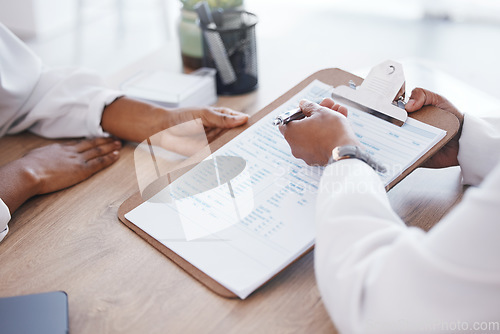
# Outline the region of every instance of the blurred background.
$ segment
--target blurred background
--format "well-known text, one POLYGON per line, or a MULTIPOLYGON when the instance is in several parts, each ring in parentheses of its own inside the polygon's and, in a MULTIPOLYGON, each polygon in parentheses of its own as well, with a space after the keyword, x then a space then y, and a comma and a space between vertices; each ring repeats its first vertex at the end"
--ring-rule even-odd
MULTIPOLYGON (((500 0, 313 0, 301 1, 279 0, 239 0, 234 4, 256 14, 259 19, 257 26, 257 44, 259 75, 259 91, 262 107, 312 73, 323 68, 337 67, 365 76, 371 67, 387 59, 401 61, 406 68, 408 88, 423 84, 443 94, 459 98, 466 92, 475 90, 467 102, 459 102, 459 106, 488 109, 500 99, 500 0), (433 71, 440 75, 422 78, 426 71, 433 71), (488 101, 484 107, 478 99, 488 101), (452 92, 451 86, 461 88, 452 92)), ((161 57, 162 67, 174 71, 190 70, 183 67, 179 27, 186 19, 181 10, 192 1, 163 0, 0 0, 0 20, 17 34, 50 66, 83 66, 95 69, 116 83, 126 68, 139 69, 150 56, 161 57)), ((232 1, 211 0, 219 4, 232 1)))

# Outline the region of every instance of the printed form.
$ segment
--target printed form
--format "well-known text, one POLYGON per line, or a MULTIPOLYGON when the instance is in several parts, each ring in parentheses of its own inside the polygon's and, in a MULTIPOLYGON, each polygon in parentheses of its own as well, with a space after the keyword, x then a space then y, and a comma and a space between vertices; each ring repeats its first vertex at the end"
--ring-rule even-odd
MULTIPOLYGON (((317 103, 332 93, 332 87, 316 80, 284 104, 236 137, 194 168, 153 197, 125 215, 127 219, 203 272, 243 299, 313 246, 315 237, 314 218, 315 199, 323 168, 310 166, 292 156, 289 146, 272 122, 278 114, 296 107, 303 97, 317 103)), ((444 131, 409 118, 406 124, 401 128, 361 111, 350 108, 348 117, 357 136, 370 153, 388 168, 388 172, 380 175, 384 184, 388 184, 441 139, 445 135, 444 131)))

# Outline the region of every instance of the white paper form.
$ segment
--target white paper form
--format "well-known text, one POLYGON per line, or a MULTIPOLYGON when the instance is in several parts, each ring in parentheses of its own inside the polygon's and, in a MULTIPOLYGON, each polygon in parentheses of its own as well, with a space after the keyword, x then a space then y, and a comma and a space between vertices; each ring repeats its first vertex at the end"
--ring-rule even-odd
MULTIPOLYGON (((306 88, 214 153, 211 160, 205 160, 206 168, 200 167, 201 172, 188 173, 174 182, 151 200, 144 203, 125 215, 128 220, 243 299, 289 264, 314 244, 314 225, 313 220, 316 194, 322 171, 322 167, 312 167, 293 157, 287 143, 272 122, 275 116, 297 106, 302 97, 317 102, 331 94, 332 87, 315 80, 306 88), (218 166, 234 158, 238 163, 225 170, 218 166), (208 178, 212 173, 217 175, 211 186, 203 185, 203 178, 208 178), (236 176, 234 171, 241 171, 236 176)), ((391 167, 417 159, 431 142, 440 136, 419 122, 406 128, 399 128, 365 113, 350 110, 350 119, 358 136, 372 155, 390 167, 391 175, 387 179, 396 177, 401 172, 391 167), (411 154, 399 154, 406 146, 412 146, 411 154), (374 130, 379 127, 385 131, 379 134, 374 130), (398 153, 390 154, 392 146, 398 153)))
POLYGON ((405 170, 436 144, 446 135, 446 131, 429 125, 416 120, 409 117, 402 128, 353 107, 348 107, 348 118, 353 129, 356 135, 367 151, 370 154, 387 168, 387 172, 383 174, 379 173, 385 186, 389 184, 401 174, 405 170))

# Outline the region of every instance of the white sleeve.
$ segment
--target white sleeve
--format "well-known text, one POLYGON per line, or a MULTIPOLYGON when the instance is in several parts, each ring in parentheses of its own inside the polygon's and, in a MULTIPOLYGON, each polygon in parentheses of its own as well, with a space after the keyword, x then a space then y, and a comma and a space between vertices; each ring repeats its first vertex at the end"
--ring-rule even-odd
POLYGON ((465 113, 462 133, 459 142, 459 149, 458 160, 462 170, 463 180, 464 184, 479 185, 486 175, 488 175, 498 162, 500 162, 500 117, 492 118, 478 118, 465 113))
POLYGON ((4 203, 2 199, 0 199, 0 242, 4 239, 7 234, 9 229, 8 226, 8 222, 9 222, 11 218, 10 211, 6 204, 4 203))
POLYGON ((43 69, 39 79, 24 107, 26 112, 21 120, 9 129, 7 133, 17 133, 27 129, 31 132, 48 138, 75 137, 90 137, 103 136, 104 132, 100 126, 103 109, 123 93, 104 88, 101 78, 95 73, 88 70, 78 69, 43 69))
POLYGON ((349 158, 327 167, 321 182, 317 205, 317 235, 315 253, 315 267, 318 284, 324 303, 338 330, 342 333, 419 333, 456 332, 458 327, 478 331, 485 321, 498 322, 500 306, 500 263, 497 258, 500 253, 500 225, 497 220, 500 215, 500 166, 486 179, 480 189, 469 189, 460 205, 428 233, 416 228, 405 226, 390 207, 383 187, 377 175, 366 164, 349 158))
POLYGON ((103 109, 118 97, 123 95, 121 92, 105 88, 102 81, 101 77, 92 71, 80 69, 51 69, 44 66, 39 58, 21 41, 0 23, 0 100, 0 135, 16 133, 27 130, 46 137, 77 137, 100 136, 104 134, 100 126, 103 109))

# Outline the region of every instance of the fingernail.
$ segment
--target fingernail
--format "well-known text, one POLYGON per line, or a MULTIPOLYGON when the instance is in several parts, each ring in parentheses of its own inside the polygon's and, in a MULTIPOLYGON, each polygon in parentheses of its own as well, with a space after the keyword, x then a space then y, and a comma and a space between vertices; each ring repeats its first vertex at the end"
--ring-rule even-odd
POLYGON ((410 108, 415 104, 415 100, 411 99, 406 103, 406 108, 410 108))

